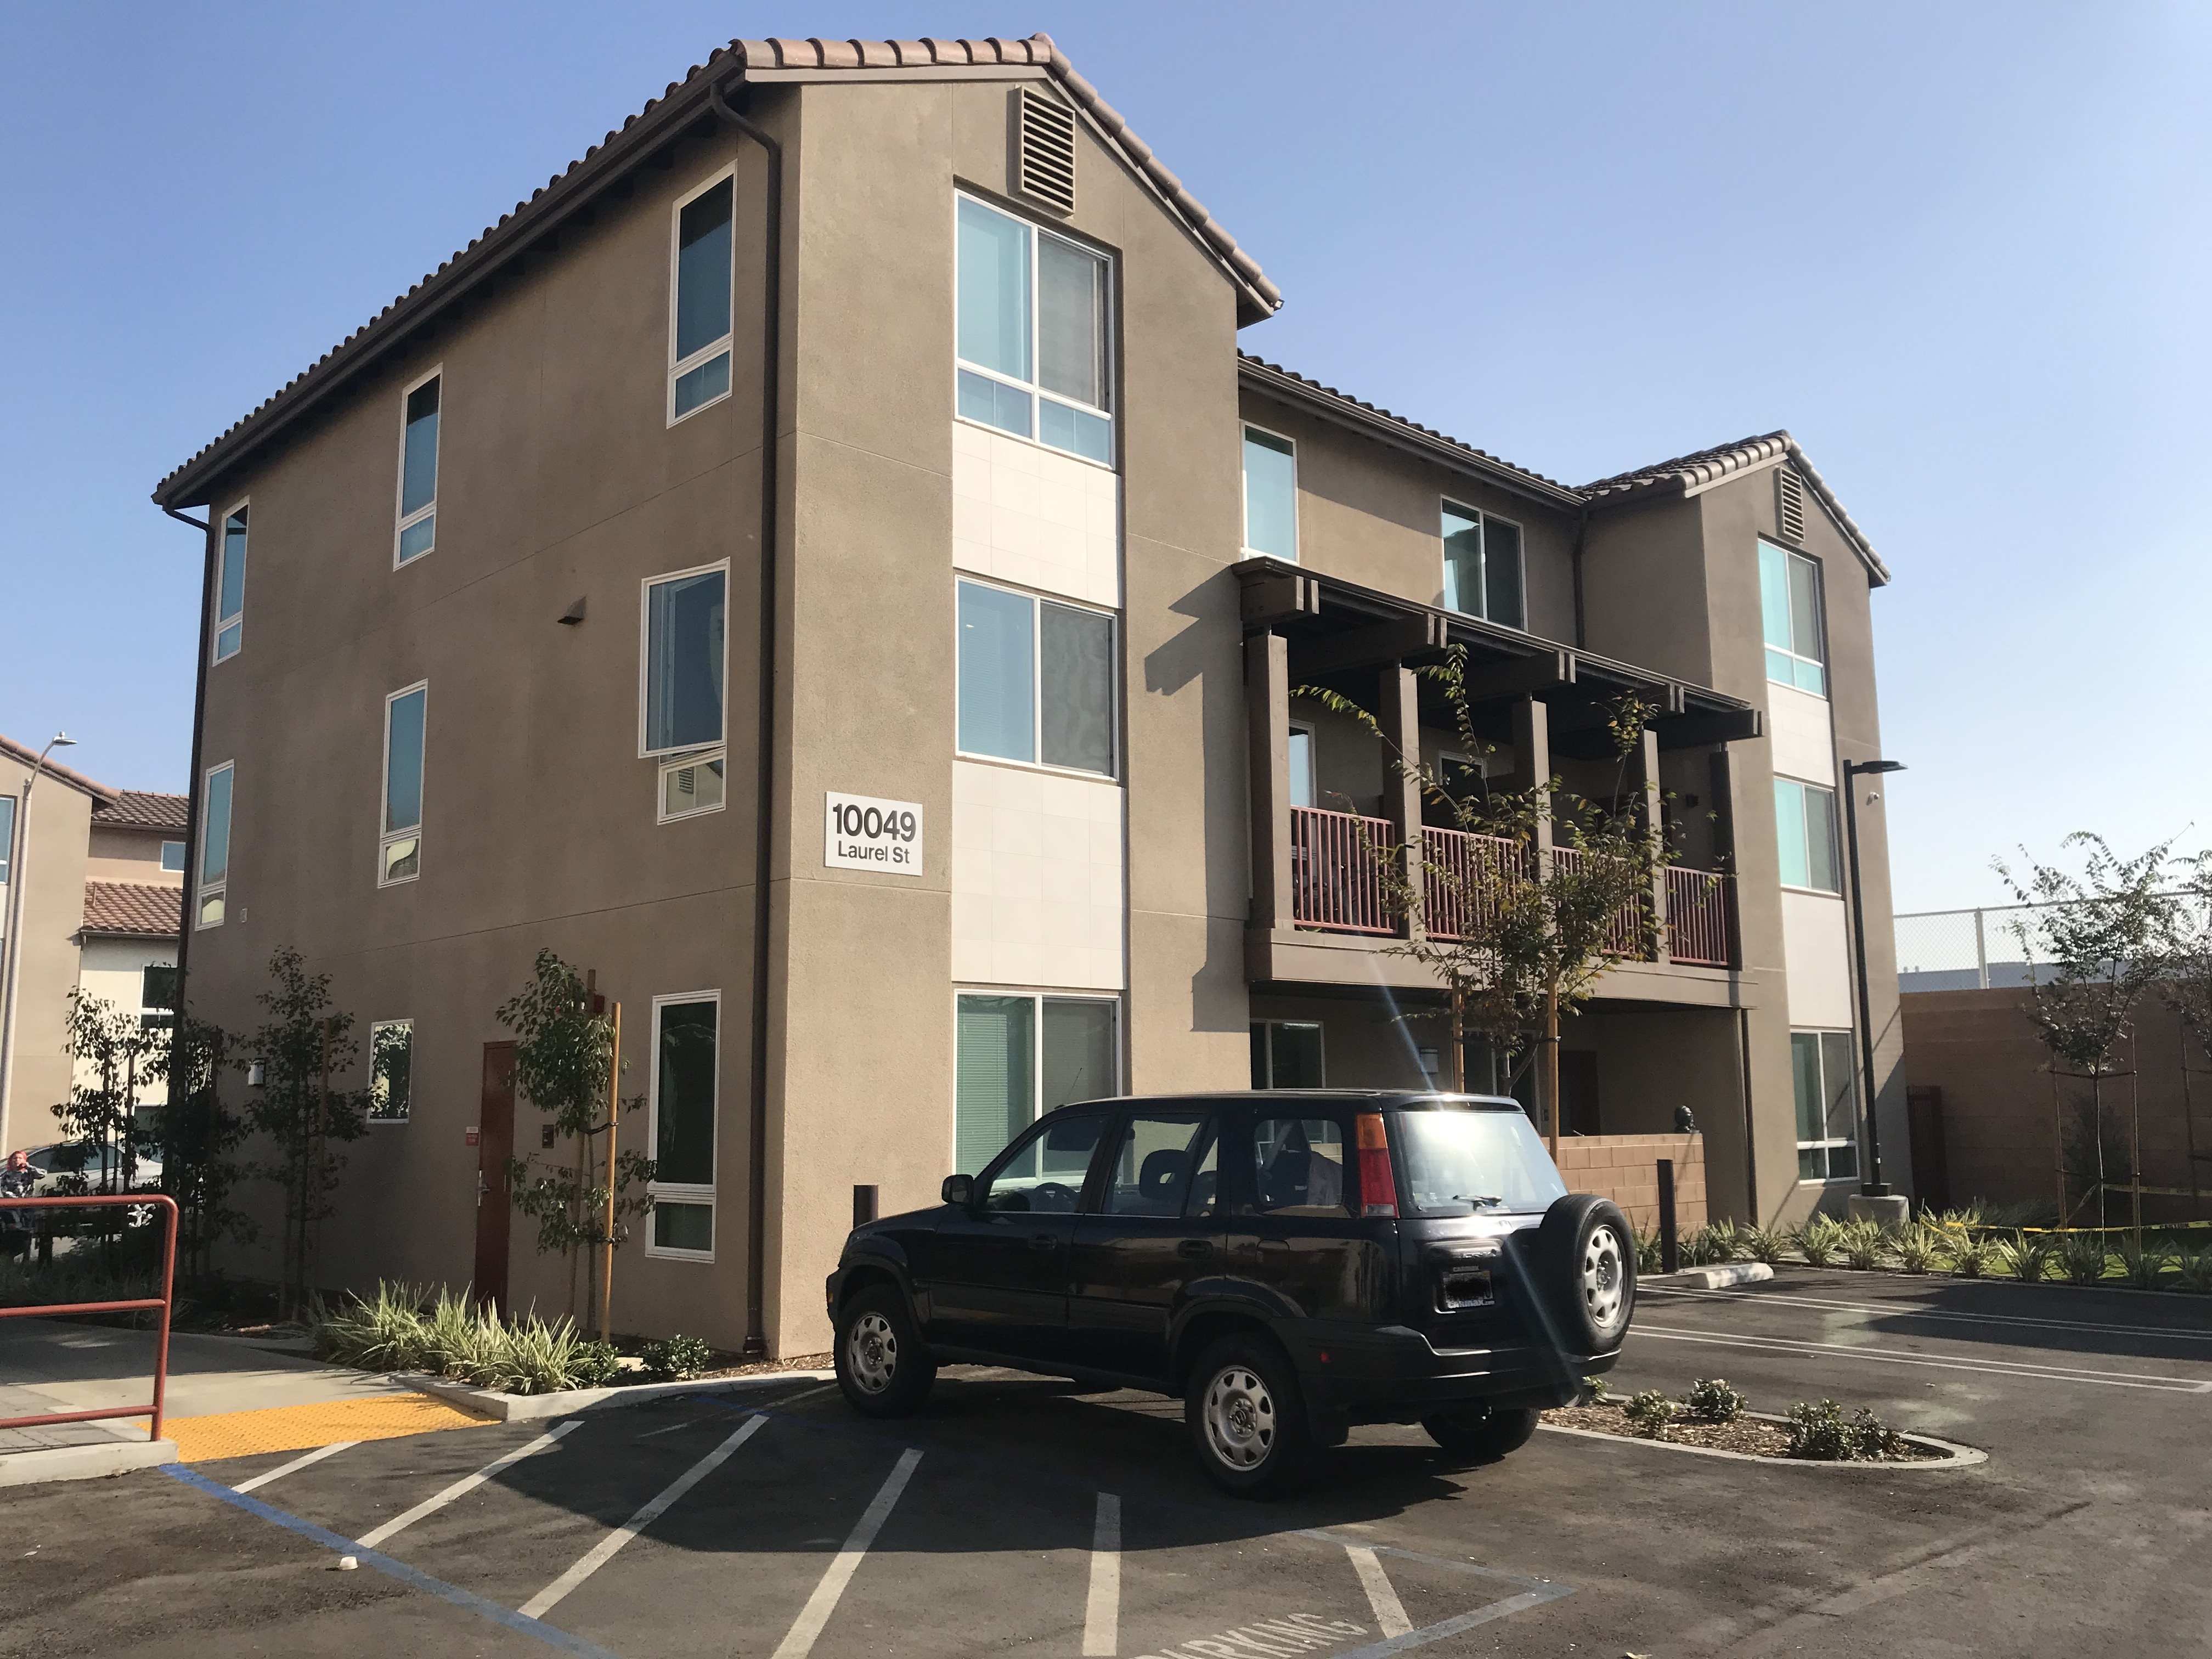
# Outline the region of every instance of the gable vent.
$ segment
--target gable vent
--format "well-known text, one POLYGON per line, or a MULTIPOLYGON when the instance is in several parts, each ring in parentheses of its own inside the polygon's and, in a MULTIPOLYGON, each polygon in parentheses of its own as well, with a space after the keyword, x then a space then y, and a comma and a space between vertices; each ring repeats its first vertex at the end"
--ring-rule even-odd
POLYGON ((1061 213, 1073 213, 1076 202, 1074 115, 1072 110, 1048 96, 1023 88, 1016 94, 1015 186, 1019 192, 1061 213))
POLYGON ((1778 520, 1781 535, 1789 541, 1802 545, 1805 531, 1805 514, 1802 482, 1793 467, 1785 465, 1777 468, 1778 499, 1778 520))

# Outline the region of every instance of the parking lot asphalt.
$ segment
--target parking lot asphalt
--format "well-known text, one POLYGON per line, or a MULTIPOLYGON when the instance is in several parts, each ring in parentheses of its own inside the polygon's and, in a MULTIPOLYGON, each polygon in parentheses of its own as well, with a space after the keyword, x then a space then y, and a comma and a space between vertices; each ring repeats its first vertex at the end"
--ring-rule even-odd
POLYGON ((1826 1397, 1989 1452, 1971 1468, 1770 1465, 1548 1432, 1495 1467, 1451 1470, 1417 1429, 1358 1429, 1314 1491, 1281 1504, 1231 1501, 1206 1486, 1187 1453, 1176 1403, 993 1371, 948 1370, 921 1416, 890 1425, 857 1419, 823 1384, 800 1382, 741 1398, 684 1397, 566 1420, 367 1443, 312 1459, 272 1454, 13 1492, 0 1511, 1 1654, 295 1654, 757 1656, 770 1659, 992 1652, 1232 1659, 1425 1651, 1442 1655, 2160 1655, 2212 1652, 2212 1316, 2181 1297, 1791 1270, 1745 1291, 1685 1293, 1649 1286, 1614 1383, 1622 1391, 1725 1375, 1765 1410, 1826 1397))

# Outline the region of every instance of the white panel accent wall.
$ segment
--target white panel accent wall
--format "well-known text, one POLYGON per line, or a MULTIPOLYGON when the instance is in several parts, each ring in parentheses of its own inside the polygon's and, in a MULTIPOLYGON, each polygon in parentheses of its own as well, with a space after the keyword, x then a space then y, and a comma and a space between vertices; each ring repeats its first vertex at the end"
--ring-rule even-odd
POLYGON ((1793 1028, 1851 1029, 1855 1024, 1850 950, 1845 904, 1840 897, 1788 890, 1780 892, 1790 1022, 1793 1028))
POLYGON ((1119 478, 1112 471, 980 428, 956 422, 953 428, 953 562, 960 569, 1013 584, 1117 609, 1121 606, 1119 478))
POLYGON ((1833 787, 1836 780, 1830 705, 1826 699, 1771 681, 1766 686, 1773 771, 1779 775, 1833 787))
POLYGON ((956 759, 953 765, 952 879, 952 978, 957 983, 1097 990, 1125 988, 1122 789, 1114 782, 956 759))

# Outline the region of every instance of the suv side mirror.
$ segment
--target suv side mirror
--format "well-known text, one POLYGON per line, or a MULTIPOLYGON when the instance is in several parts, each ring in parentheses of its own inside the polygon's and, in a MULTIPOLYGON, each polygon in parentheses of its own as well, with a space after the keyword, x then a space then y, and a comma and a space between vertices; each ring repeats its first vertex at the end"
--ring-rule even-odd
POLYGON ((941 1201, 947 1205, 964 1208, 971 1207, 974 1200, 974 1181, 972 1176, 965 1174, 954 1174, 945 1178, 940 1189, 941 1201))

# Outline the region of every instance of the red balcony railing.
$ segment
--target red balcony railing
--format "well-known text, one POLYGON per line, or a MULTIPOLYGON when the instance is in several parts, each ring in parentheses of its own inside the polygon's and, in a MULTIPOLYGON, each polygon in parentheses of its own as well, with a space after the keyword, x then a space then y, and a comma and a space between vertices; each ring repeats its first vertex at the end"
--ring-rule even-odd
MULTIPOLYGON (((1626 959, 1645 958, 1639 907, 1632 902, 1619 909, 1609 921, 1604 950, 1607 956, 1626 959)), ((1554 848, 1553 856, 1555 867, 1571 872, 1578 866, 1586 855, 1575 848, 1554 848)))
POLYGON ((1495 899, 1490 896, 1492 884, 1508 872, 1516 878, 1523 867, 1524 850, 1512 841, 1431 826, 1424 830, 1425 858, 1432 872, 1426 884, 1424 908, 1427 931, 1431 937, 1447 940, 1461 939, 1495 913, 1495 899))
POLYGON ((1733 964, 1728 915, 1728 875, 1669 866, 1666 871, 1669 952, 1673 961, 1688 964, 1726 967, 1733 964))
POLYGON ((1298 927, 1385 936, 1397 932, 1393 917, 1389 917, 1374 850, 1395 846, 1395 827, 1387 820, 1315 808, 1292 807, 1291 829, 1294 919, 1298 927))

